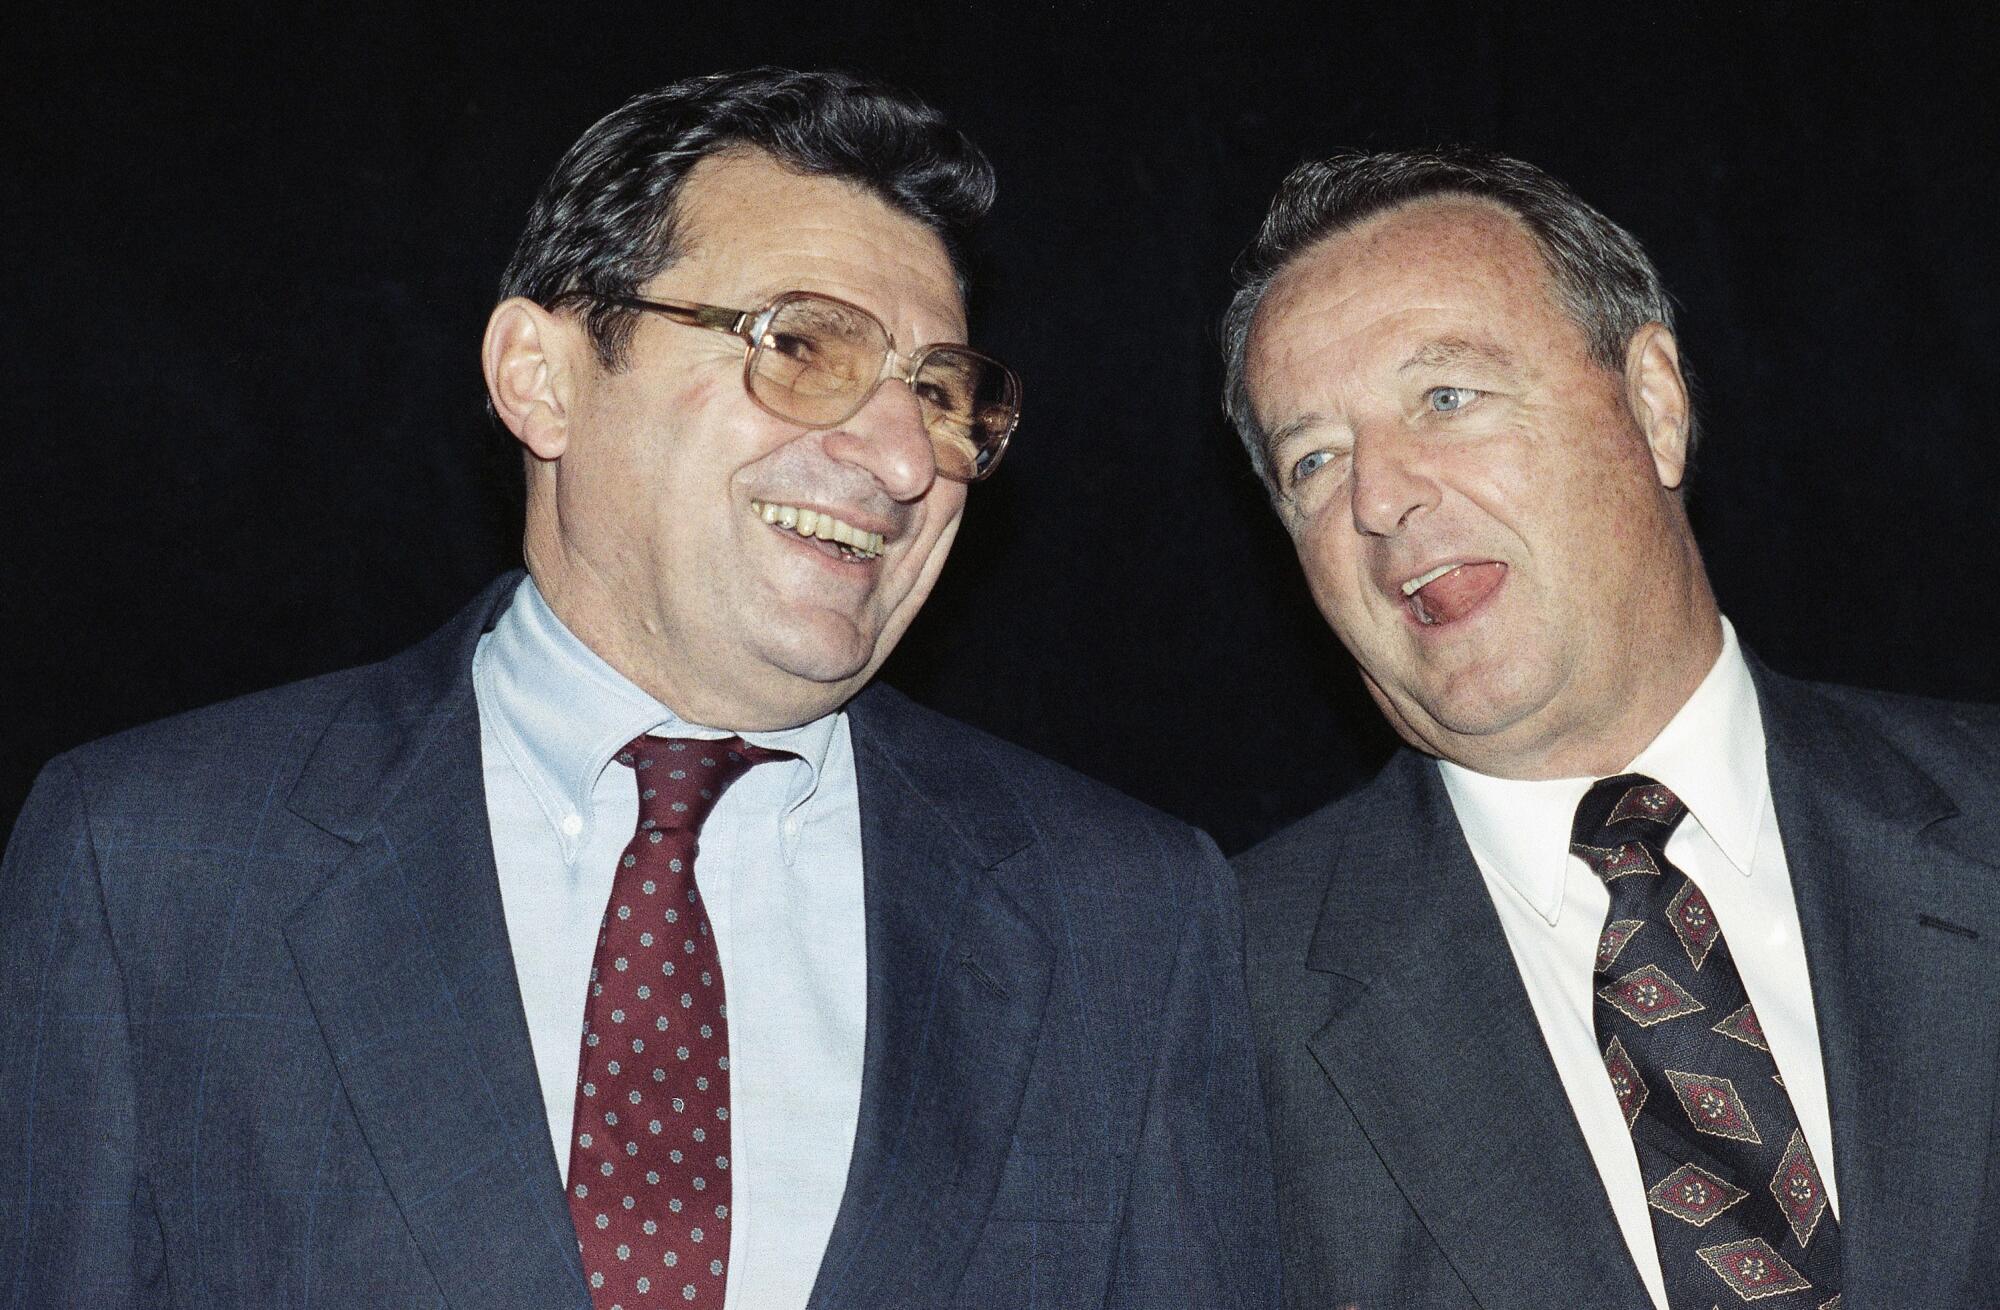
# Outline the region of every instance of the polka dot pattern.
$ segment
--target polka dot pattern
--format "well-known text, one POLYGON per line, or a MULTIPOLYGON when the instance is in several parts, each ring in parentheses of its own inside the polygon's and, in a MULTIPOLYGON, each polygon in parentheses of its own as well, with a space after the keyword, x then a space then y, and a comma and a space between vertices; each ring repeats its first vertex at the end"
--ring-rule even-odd
POLYGON ((727 787, 756 763, 784 757, 732 738, 714 742, 640 737, 616 757, 635 774, 640 797, 638 830, 619 862, 597 945, 587 999, 569 1169, 569 1202, 595 1310, 636 1310, 669 1305, 719 1310, 724 1301, 729 1245, 729 1110, 728 1037, 722 970, 694 873, 699 828, 727 787))

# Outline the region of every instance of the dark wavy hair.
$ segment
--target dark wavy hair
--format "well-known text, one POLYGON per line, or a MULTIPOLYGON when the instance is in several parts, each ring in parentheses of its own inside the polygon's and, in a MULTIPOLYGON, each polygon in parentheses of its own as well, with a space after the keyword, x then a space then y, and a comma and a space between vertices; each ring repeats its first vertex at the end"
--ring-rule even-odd
MULTIPOLYGON (((936 110, 910 93, 845 73, 761 67, 689 79, 638 95, 593 125, 568 151, 536 197, 501 282, 500 297, 524 296, 550 308, 580 292, 631 297, 684 252, 675 214, 679 191, 690 170, 703 159, 733 149, 754 147, 800 173, 855 182, 939 236, 964 291, 967 285, 966 248, 973 232, 992 205, 995 187, 991 166, 981 151, 936 110)), ((581 311, 599 357, 607 368, 622 367, 635 313, 590 302, 581 311)))

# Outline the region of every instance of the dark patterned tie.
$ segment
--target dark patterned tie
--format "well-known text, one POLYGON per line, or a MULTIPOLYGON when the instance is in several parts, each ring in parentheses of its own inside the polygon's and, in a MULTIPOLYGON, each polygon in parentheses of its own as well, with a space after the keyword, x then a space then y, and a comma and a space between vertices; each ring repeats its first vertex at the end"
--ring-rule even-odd
POLYGON ((641 736, 616 757, 635 772, 640 797, 638 830, 620 858, 595 953, 586 1008, 569 1166, 569 1204, 596 1310, 646 1310, 668 1306, 721 1310, 727 1282, 730 1203, 729 1047, 722 970, 693 872, 699 829, 726 788, 755 764, 784 756, 731 739, 674 741, 641 736))
POLYGON ((1606 882, 1611 904, 1598 950, 1596 1028, 1608 1072, 1634 1139, 1671 1310, 1698 1310, 1771 1298, 1775 1307, 1838 1308, 1841 1284, 1839 1233, 1809 1148, 1713 912, 1699 889, 1665 857, 1665 843, 1688 811, 1668 788, 1645 776, 1629 774, 1596 782, 1578 807, 1570 848, 1606 882))

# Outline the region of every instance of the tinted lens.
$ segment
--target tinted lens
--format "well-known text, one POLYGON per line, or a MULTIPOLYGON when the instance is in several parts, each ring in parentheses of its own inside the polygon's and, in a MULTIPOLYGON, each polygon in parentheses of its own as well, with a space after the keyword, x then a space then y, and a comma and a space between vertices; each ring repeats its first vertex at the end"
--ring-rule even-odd
POLYGON ((810 425, 832 424, 847 417, 879 376, 888 343, 885 330, 872 316, 839 302, 810 295, 785 297, 774 307, 752 354, 749 376, 753 393, 760 402, 783 416, 810 425))
POLYGON ((962 348, 943 346, 925 352, 911 382, 943 476, 966 480, 981 476, 997 461, 1018 416, 1019 389, 1011 373, 992 359, 962 348))
MULTIPOLYGON (((775 414, 813 427, 843 422, 863 404, 882 375, 890 341, 880 321, 857 307, 809 293, 790 293, 771 308, 750 356, 747 379, 754 398, 775 414)), ((911 382, 942 475, 966 481, 982 476, 996 463, 1019 414, 1019 385, 1007 368, 969 348, 939 345, 922 352, 911 382)))

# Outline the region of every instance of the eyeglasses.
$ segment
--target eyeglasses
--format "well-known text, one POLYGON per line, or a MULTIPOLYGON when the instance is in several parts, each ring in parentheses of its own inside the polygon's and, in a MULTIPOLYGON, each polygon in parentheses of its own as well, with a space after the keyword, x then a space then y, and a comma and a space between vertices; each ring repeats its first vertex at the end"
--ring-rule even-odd
POLYGON ((811 428, 835 427, 863 409, 885 379, 903 380, 913 391, 941 476, 967 482, 983 479, 997 466, 1019 417, 1021 384, 1005 364, 966 346, 936 343, 904 356, 895 350, 887 328, 868 310, 831 296, 801 291, 785 292, 758 309, 749 310, 576 291, 563 298, 658 314, 678 323, 732 334, 745 341, 744 385, 752 400, 773 416, 811 428))

